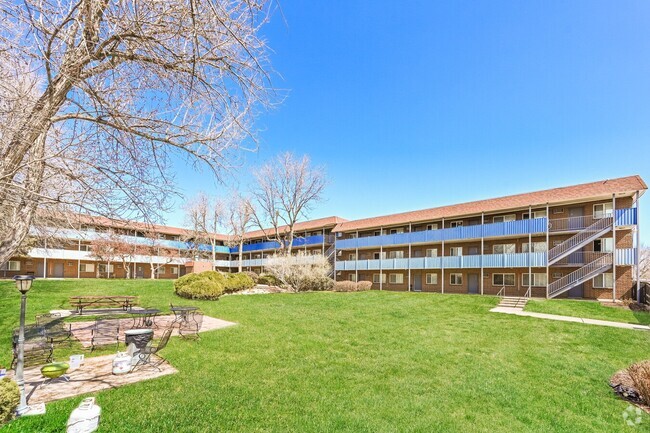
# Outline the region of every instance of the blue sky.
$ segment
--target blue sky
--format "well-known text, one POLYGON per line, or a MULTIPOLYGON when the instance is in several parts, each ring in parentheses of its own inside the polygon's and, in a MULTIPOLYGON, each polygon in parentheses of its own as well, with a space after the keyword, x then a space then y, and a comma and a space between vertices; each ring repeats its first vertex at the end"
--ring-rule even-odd
MULTIPOLYGON (((244 183, 249 170, 281 151, 310 155, 316 164, 326 165, 331 182, 326 192, 327 199, 312 211, 310 218, 334 215, 352 219, 505 195, 639 173, 649 183, 650 177, 650 1, 517 2, 511 1, 434 2, 337 1, 319 2, 281 0, 284 18, 276 11, 264 32, 273 50, 274 84, 289 94, 283 104, 259 118, 260 140, 258 153, 249 155, 237 178, 244 183)), ((200 189, 226 196, 225 188, 188 168, 180 167, 176 180, 188 196, 200 189)), ((643 239, 650 242, 650 205, 642 204, 643 239)), ((168 224, 183 223, 181 211, 169 215, 168 224)))

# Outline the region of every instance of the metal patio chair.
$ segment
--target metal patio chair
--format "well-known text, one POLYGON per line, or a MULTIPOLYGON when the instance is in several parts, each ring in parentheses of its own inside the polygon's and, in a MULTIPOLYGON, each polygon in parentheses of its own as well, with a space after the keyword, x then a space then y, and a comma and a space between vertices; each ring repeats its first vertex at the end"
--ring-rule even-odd
POLYGON ((188 312, 183 320, 178 320, 179 331, 179 335, 184 338, 193 338, 198 339, 200 338, 199 334, 200 328, 201 330, 204 315, 202 312, 197 310, 197 311, 188 312))
POLYGON ((60 313, 49 313, 49 314, 36 315, 36 324, 43 329, 45 337, 53 343, 59 343, 70 339, 72 335, 71 325, 64 322, 60 313))
POLYGON ((137 368, 141 367, 145 365, 153 367, 161 371, 160 365, 165 362, 165 359, 159 356, 159 352, 164 349, 169 341, 173 330, 173 326, 169 326, 163 333, 163 334, 157 345, 154 346, 151 341, 134 356, 138 356, 137 362, 131 369, 132 372, 137 368), (152 355, 157 355, 158 359, 152 358, 152 355))
POLYGON ((116 344, 116 351, 119 346, 120 326, 120 319, 114 318, 97 318, 92 329, 91 344, 91 352, 98 346, 116 344))

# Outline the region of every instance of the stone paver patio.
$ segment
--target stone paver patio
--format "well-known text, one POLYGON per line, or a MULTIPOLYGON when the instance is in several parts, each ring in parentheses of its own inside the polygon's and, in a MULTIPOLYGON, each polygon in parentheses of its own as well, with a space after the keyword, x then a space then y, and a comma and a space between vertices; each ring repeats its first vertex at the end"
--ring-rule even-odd
MULTIPOLYGON (((73 322, 71 325, 73 336, 85 347, 91 347, 92 328, 95 322, 93 321, 84 321, 82 322, 73 322)), ((215 318, 208 316, 204 316, 201 329, 198 332, 204 332, 212 330, 225 328, 231 326, 236 325, 236 323, 215 318)), ((159 338, 167 327, 172 325, 174 319, 174 315, 166 315, 155 317, 154 338, 159 338)), ((120 319, 120 342, 124 344, 124 331, 133 328, 133 318, 120 319)), ((178 330, 176 327, 171 335, 178 335, 178 330)))
MULTIPOLYGON (((165 361, 159 366, 160 370, 149 366, 143 366, 128 374, 112 375, 112 361, 116 355, 112 354, 105 356, 86 358, 83 364, 77 369, 68 372, 69 382, 59 380, 43 385, 45 379, 40 372, 40 366, 27 368, 24 372, 25 380, 25 389, 29 404, 46 403, 52 401, 121 386, 176 373, 176 369, 165 361)), ((13 375, 12 371, 9 376, 13 375)))

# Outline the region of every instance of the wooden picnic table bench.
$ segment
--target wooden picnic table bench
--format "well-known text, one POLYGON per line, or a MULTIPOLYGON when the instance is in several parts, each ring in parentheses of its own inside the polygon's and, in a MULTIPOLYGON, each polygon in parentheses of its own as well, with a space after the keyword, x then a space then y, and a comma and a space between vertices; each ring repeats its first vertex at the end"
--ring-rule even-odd
POLYGON ((69 298, 70 305, 74 307, 81 316, 83 313, 83 309, 89 307, 118 307, 126 311, 130 309, 138 303, 138 296, 74 296, 69 298))

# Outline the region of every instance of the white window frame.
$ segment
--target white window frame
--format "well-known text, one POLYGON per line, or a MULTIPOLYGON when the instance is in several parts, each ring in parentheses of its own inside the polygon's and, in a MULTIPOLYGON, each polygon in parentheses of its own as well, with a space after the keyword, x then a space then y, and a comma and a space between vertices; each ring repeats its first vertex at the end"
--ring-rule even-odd
POLYGON ((102 264, 98 264, 99 272, 102 273, 114 273, 114 266, 113 264, 109 264, 111 265, 100 263, 102 264))
POLYGON ((609 253, 614 251, 614 239, 611 237, 607 238, 601 238, 594 240, 594 252, 597 252, 609 253), (595 248, 595 243, 596 241, 600 241, 601 246, 601 250, 600 251, 596 251, 595 248))
POLYGON ((386 253, 385 251, 383 252, 374 252, 373 255, 373 259, 376 260, 382 260, 386 259, 386 253))
POLYGON ((157 268, 156 269, 156 274, 162 274, 166 273, 166 268, 164 265, 157 268))
POLYGON ((80 266, 80 272, 94 272, 95 270, 95 265, 92 263, 81 263, 80 266))
MULTIPOLYGON (((532 284, 530 284, 531 287, 546 287, 547 283, 546 274, 544 273, 532 273, 532 284)), ((530 274, 526 273, 522 273, 522 286, 527 287, 529 286, 529 284, 526 280, 526 277, 530 274)), ((530 277, 527 278, 530 279, 530 277)))
POLYGON ((555 279, 559 279, 563 277, 563 273, 559 272, 555 272, 552 274, 552 278, 555 279))
POLYGON ((450 256, 462 256, 463 254, 463 247, 450 247, 450 256))
POLYGON ((613 277, 613 273, 605 273, 598 275, 592 279, 592 284, 593 288, 608 289, 612 289, 614 284, 613 277))
POLYGON ((450 224, 450 228, 460 227, 463 226, 463 220, 457 220, 455 221, 451 221, 450 224))
POLYGON ((171 274, 176 275, 178 275, 178 268, 176 266, 172 266, 171 269, 171 274))
POLYGON ((374 231, 373 234, 373 236, 381 236, 381 231, 374 231))
MULTIPOLYGON (((532 215, 533 219, 541 218, 545 218, 547 216, 546 214, 546 210, 538 210, 536 211, 532 211, 532 215)), ((522 219, 526 220, 529 219, 529 212, 526 212, 522 214, 522 219)))
POLYGON ((355 261, 356 259, 356 253, 349 253, 348 258, 349 261, 355 261))
MULTIPOLYGON (((545 241, 540 241, 538 242, 532 242, 532 251, 533 253, 542 252, 546 252, 547 250, 547 246, 545 241)), ((524 242, 522 245, 522 252, 524 253, 528 253, 528 242, 524 242)))
POLYGON ((613 209, 611 201, 610 203, 606 203, 594 204, 593 207, 593 218, 596 219, 600 219, 604 217, 612 216, 613 212, 613 209), (597 207, 602 207, 602 210, 597 211, 597 207))
POLYGON ((380 282, 380 274, 381 276, 381 283, 386 283, 386 275, 385 273, 381 274, 375 273, 377 274, 373 274, 372 279, 373 284, 379 284, 380 282))
POLYGON ((438 230, 439 225, 437 224, 439 223, 429 223, 431 224, 427 224, 426 229, 427 231, 434 230, 438 230))
POLYGON ((561 208, 555 208, 552 210, 552 214, 564 214, 565 210, 564 211, 564 207, 559 207, 561 208))
POLYGON ((391 273, 390 272, 388 282, 389 280, 389 284, 403 284, 404 282, 404 275, 401 273, 391 273))
POLYGON ((438 274, 436 273, 427 273, 425 277, 425 284, 430 285, 437 285, 438 283, 438 274))
POLYGON ((427 248, 425 253, 426 257, 432 258, 433 257, 438 257, 438 248, 427 248))
POLYGON ((352 273, 348 275, 350 276, 349 277, 348 280, 353 282, 357 282, 356 275, 356 273, 352 273))
POLYGON ((514 214, 508 214, 506 215, 494 216, 492 219, 494 224, 495 223, 508 222, 515 221, 516 219, 516 215, 514 214))
POLYGON ((392 228, 394 229, 390 229, 389 234, 400 234, 404 233, 404 228, 392 228))
POLYGON ((3 265, 1 269, 7 271, 16 271, 16 272, 21 270, 21 265, 20 261, 14 260, 9 260, 3 265))
POLYGON ((404 257, 404 251, 402 250, 396 250, 394 251, 390 251, 388 255, 388 258, 391 259, 403 259, 404 257))
POLYGON ((511 287, 516 285, 516 275, 513 273, 493 273, 492 276, 492 285, 495 286, 501 287, 502 286, 511 287), (506 284, 506 276, 512 276, 512 284, 506 284), (502 283, 498 283, 494 280, 496 276, 501 276, 502 283))
POLYGON ((450 285, 457 286, 461 286, 463 283, 463 274, 461 273, 450 273, 450 285))
POLYGON ((497 244, 493 245, 493 248, 492 253, 495 254, 512 254, 516 253, 516 243, 506 243, 504 244, 497 244), (503 251, 496 251, 500 248, 503 251))

